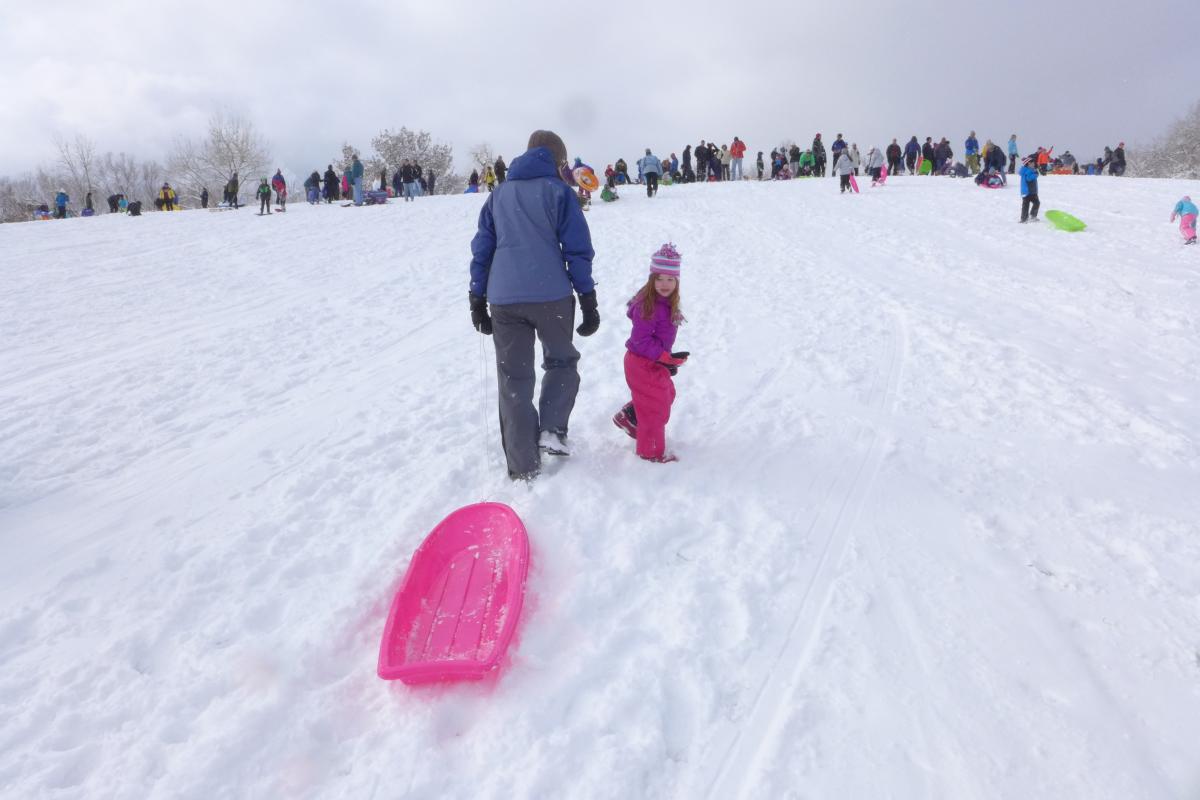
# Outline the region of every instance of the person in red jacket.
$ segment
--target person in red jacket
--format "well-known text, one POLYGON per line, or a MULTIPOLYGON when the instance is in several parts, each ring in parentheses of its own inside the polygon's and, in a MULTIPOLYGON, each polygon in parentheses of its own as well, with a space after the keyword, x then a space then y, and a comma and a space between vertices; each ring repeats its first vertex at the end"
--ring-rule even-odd
POLYGON ((739 138, 735 136, 732 144, 729 149, 731 158, 731 173, 730 178, 735 181, 742 180, 743 172, 743 159, 746 149, 746 145, 739 138))

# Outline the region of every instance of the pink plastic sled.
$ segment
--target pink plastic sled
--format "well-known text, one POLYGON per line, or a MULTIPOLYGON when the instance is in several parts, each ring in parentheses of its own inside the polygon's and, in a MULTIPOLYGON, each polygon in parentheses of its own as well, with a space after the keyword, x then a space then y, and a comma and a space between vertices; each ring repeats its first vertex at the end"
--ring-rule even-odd
POLYGON ((437 525, 415 553, 392 604, 381 643, 378 668, 380 678, 414 684, 460 680, 478 680, 499 667, 514 634, 522 607, 529 556, 528 536, 522 521, 509 506, 497 503, 479 503, 456 510, 437 525))
POLYGON ((880 167, 880 176, 878 180, 873 182, 871 186, 880 186, 884 185, 889 174, 886 164, 880 167))
POLYGON ((859 189, 856 177, 852 174, 849 175, 849 180, 852 191, 859 194, 859 189))

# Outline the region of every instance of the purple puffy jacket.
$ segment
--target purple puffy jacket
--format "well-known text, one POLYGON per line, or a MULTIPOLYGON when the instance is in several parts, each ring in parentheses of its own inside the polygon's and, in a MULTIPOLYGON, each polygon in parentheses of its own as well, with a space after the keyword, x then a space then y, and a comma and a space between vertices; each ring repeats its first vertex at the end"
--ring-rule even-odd
POLYGON ((670 353, 675 341, 678 326, 672 319, 671 307, 668 299, 660 296, 656 298, 654 317, 649 320, 644 319, 641 310, 641 298, 635 298, 629 303, 627 315, 633 322, 631 337, 626 342, 627 350, 651 360, 657 360, 663 352, 670 353))

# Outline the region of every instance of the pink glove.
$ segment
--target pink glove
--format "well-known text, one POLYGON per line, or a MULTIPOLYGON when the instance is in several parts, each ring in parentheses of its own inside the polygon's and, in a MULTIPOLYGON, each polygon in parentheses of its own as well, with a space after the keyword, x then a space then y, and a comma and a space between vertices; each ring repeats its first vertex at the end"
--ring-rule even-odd
POLYGON ((681 358, 675 356, 668 352, 664 351, 657 359, 658 362, 666 365, 677 366, 685 363, 687 359, 686 354, 681 358))

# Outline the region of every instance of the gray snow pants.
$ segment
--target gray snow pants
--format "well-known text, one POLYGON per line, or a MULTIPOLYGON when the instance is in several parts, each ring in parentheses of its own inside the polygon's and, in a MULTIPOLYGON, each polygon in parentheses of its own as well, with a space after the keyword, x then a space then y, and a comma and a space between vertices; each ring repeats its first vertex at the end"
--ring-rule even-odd
POLYGON ((497 363, 500 428, 510 475, 515 476, 536 472, 540 468, 539 435, 542 430, 566 433, 580 383, 577 365, 580 354, 573 345, 575 299, 573 295, 561 300, 548 302, 495 305, 490 306, 497 363), (533 404, 535 381, 535 335, 541 343, 543 375, 538 409, 533 404))

